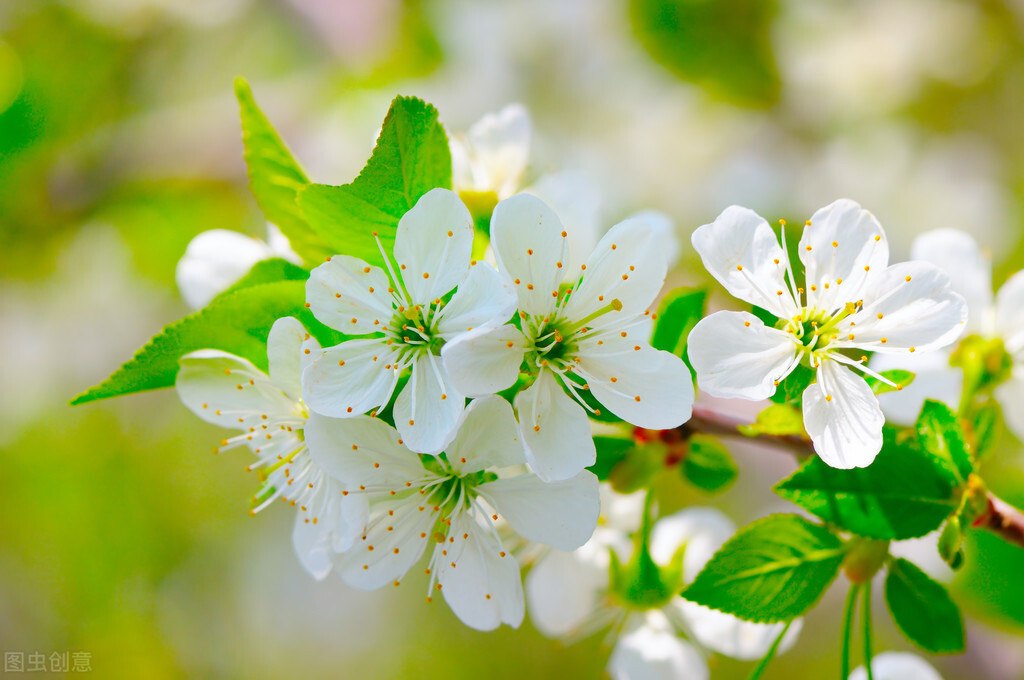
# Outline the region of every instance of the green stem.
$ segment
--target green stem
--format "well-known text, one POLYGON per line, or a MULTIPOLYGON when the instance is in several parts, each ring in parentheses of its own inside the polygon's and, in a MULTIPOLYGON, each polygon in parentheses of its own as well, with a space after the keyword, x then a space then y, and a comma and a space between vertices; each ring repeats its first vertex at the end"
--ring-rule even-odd
POLYGON ((788 620, 779 635, 777 636, 769 650, 749 677, 748 680, 758 680, 770 662, 774 657, 783 639, 791 626, 792 622, 788 620))
POLYGON ((859 584, 853 584, 848 594, 844 608, 843 621, 842 644, 841 671, 841 680, 848 680, 850 673, 850 645, 852 633, 852 625, 857 596, 860 586, 859 584))
POLYGON ((874 680, 872 668, 872 636, 871 601, 871 580, 867 580, 863 585, 862 589, 863 593, 862 612, 865 666, 867 670, 867 680, 874 680))

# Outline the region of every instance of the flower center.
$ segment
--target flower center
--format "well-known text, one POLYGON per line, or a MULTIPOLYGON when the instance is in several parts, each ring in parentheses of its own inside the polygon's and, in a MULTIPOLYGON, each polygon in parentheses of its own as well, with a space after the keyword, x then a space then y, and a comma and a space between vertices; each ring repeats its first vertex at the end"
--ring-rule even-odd
POLYGON ((383 328, 388 344, 397 344, 400 358, 427 353, 439 355, 445 340, 438 335, 437 322, 438 314, 445 303, 439 300, 436 304, 427 305, 425 309, 421 304, 410 307, 399 306, 389 324, 383 328))
POLYGON ((833 312, 829 312, 816 308, 803 308, 799 314, 789 319, 781 319, 776 327, 786 331, 792 335, 800 353, 808 358, 810 367, 819 366, 821 357, 829 351, 829 346, 840 337, 839 323, 862 308, 862 302, 856 302, 848 302, 840 309, 833 312))

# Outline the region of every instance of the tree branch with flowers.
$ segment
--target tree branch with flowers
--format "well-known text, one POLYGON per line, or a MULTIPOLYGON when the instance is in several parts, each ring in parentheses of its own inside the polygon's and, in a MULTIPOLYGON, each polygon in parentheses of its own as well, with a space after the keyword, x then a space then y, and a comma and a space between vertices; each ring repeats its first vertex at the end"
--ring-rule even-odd
POLYGON ((433 107, 414 97, 395 98, 366 167, 351 183, 335 186, 311 182, 258 107, 246 82, 236 83, 251 190, 268 220, 281 231, 273 244, 238 246, 230 234, 198 236, 179 265, 179 285, 199 310, 166 328, 108 379, 73 399, 73 404, 171 386, 195 415, 228 431, 213 453, 248 448, 258 484, 249 506, 254 515, 278 501, 294 508, 293 548, 304 567, 317 580, 335 572, 350 586, 364 591, 399 584, 421 569, 428 601, 441 597, 466 625, 482 630, 521 625, 526 613, 547 636, 576 638, 607 628, 615 634, 607 668, 614 678, 707 678, 710 653, 754 662, 751 678, 797 642, 802 619, 844 570, 851 584, 842 620, 840 677, 923 677, 934 670, 913 654, 873 654, 871 596, 872 579, 884 569, 885 600, 898 628, 920 649, 937 654, 964 650, 961 613, 944 585, 890 550, 893 543, 937 533, 937 552, 955 570, 973 557, 962 548, 965 533, 979 528, 1024 547, 1024 513, 988 492, 979 463, 997 454, 1001 424, 1024 437, 1018 402, 1024 395, 1024 278, 1018 273, 992 298, 990 273, 971 238, 949 230, 921 237, 913 261, 891 264, 886 233, 872 214, 850 199, 819 209, 799 230, 780 220, 777 231, 753 211, 734 206, 692 233, 692 244, 710 275, 748 309, 707 314, 705 289, 672 290, 658 301, 675 248, 668 217, 651 211, 628 217, 598 237, 596 211, 581 209, 578 182, 557 175, 526 183, 531 124, 520 106, 487 117, 463 135, 448 136, 433 107), (728 450, 740 439, 787 451, 803 463, 773 490, 806 513, 774 514, 739 529, 717 508, 695 507, 662 514, 657 478, 676 470, 690 483, 711 493, 727 488, 741 471, 728 450), (700 392, 726 400, 770 401, 753 420, 695 401, 694 381, 700 392), (861 609, 863 668, 851 672, 855 613, 861 609))

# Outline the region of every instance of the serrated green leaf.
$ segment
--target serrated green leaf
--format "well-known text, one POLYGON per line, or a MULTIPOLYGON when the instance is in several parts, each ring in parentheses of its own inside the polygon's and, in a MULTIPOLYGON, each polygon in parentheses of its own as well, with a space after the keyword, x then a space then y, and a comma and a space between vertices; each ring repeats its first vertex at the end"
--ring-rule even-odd
POLYGON ((898 369, 884 371, 879 374, 897 385, 897 388, 869 375, 864 376, 865 380, 871 388, 874 394, 877 395, 899 390, 911 384, 915 378, 915 374, 909 371, 898 369))
POLYGON ((225 297, 239 290, 257 285, 279 281, 306 281, 309 276, 309 271, 299 266, 280 258, 273 258, 255 263, 248 273, 230 287, 219 294, 214 299, 225 297))
POLYGON ((689 333, 704 314, 707 296, 706 289, 677 289, 664 298, 659 306, 657 320, 655 324, 650 344, 656 349, 667 351, 683 358, 689 367, 689 361, 685 350, 689 333))
POLYGON ((250 180, 250 189, 267 219, 277 225, 289 241, 293 250, 308 264, 319 264, 333 253, 307 223, 297 204, 298 190, 309 184, 309 180, 266 117, 257 105, 247 82, 240 78, 235 81, 235 89, 240 108, 244 156, 250 180))
POLYGON ((713 492, 723 491, 734 482, 739 472, 738 467, 725 446, 717 439, 708 435, 696 434, 690 438, 688 450, 682 462, 681 471, 688 481, 699 488, 713 492))
POLYGON ((961 483, 965 482, 973 470, 973 463, 968 451, 963 431, 954 412, 943 403, 928 399, 925 403, 915 425, 919 441, 923 449, 944 463, 953 474, 957 476, 961 483))
POLYGON ((787 404, 773 404, 760 412, 754 423, 739 426, 737 429, 746 436, 754 437, 764 434, 776 436, 797 435, 804 435, 804 428, 802 415, 799 410, 787 404))
POLYGON ((844 470, 832 468, 817 457, 809 458, 795 473, 775 486, 776 493, 827 521, 855 534, 869 538, 898 540, 922 536, 937 528, 959 505, 959 483, 955 476, 932 456, 912 446, 897 444, 892 432, 886 431, 882 450, 869 467, 844 470))
POLYGON ((338 186, 311 184, 301 190, 298 201, 305 219, 333 252, 352 256, 383 267, 384 261, 373 235, 377 233, 385 252, 391 252, 399 219, 428 191, 437 187, 451 188, 451 159, 447 137, 434 107, 417 98, 400 96, 393 101, 370 159, 357 178, 349 184, 338 186))
POLYGON ((952 653, 964 651, 964 633, 960 611, 943 586, 933 580, 914 564, 899 557, 890 563, 885 584, 885 597, 894 621, 907 638, 925 650, 934 653, 952 653))
POLYGON ((686 599, 755 622, 771 622, 788 621, 804 613, 817 602, 836 576, 846 551, 844 544, 827 529, 795 515, 774 515, 755 522, 742 529, 719 550, 683 594, 686 599))
POLYGON ((628 455, 635 445, 633 440, 607 436, 593 436, 596 452, 596 462, 588 468, 592 472, 602 481, 606 481, 609 477, 613 468, 628 455))
POLYGON ((303 281, 281 281, 244 288, 214 301, 208 306, 166 327, 106 380, 74 398, 71 406, 127 394, 173 386, 178 370, 178 359, 188 352, 206 348, 219 349, 246 358, 262 370, 267 368, 266 338, 273 323, 280 317, 296 316, 322 344, 337 344, 343 337, 319 323, 305 307, 305 287, 303 281))

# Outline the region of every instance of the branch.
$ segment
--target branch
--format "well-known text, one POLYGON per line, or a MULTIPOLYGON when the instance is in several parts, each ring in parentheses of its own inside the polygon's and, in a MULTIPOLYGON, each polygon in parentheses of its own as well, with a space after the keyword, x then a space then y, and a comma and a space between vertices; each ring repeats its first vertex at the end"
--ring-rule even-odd
MULTIPOLYGON (((754 442, 764 443, 802 458, 815 454, 810 440, 796 435, 769 435, 763 434, 756 437, 749 437, 741 433, 737 428, 750 423, 749 421, 702 406, 694 406, 692 419, 679 428, 685 436, 697 432, 744 439, 754 442)), ((1024 548, 1024 511, 1015 508, 989 492, 987 492, 988 510, 974 522, 973 526, 993 532, 1009 543, 1024 548)))

